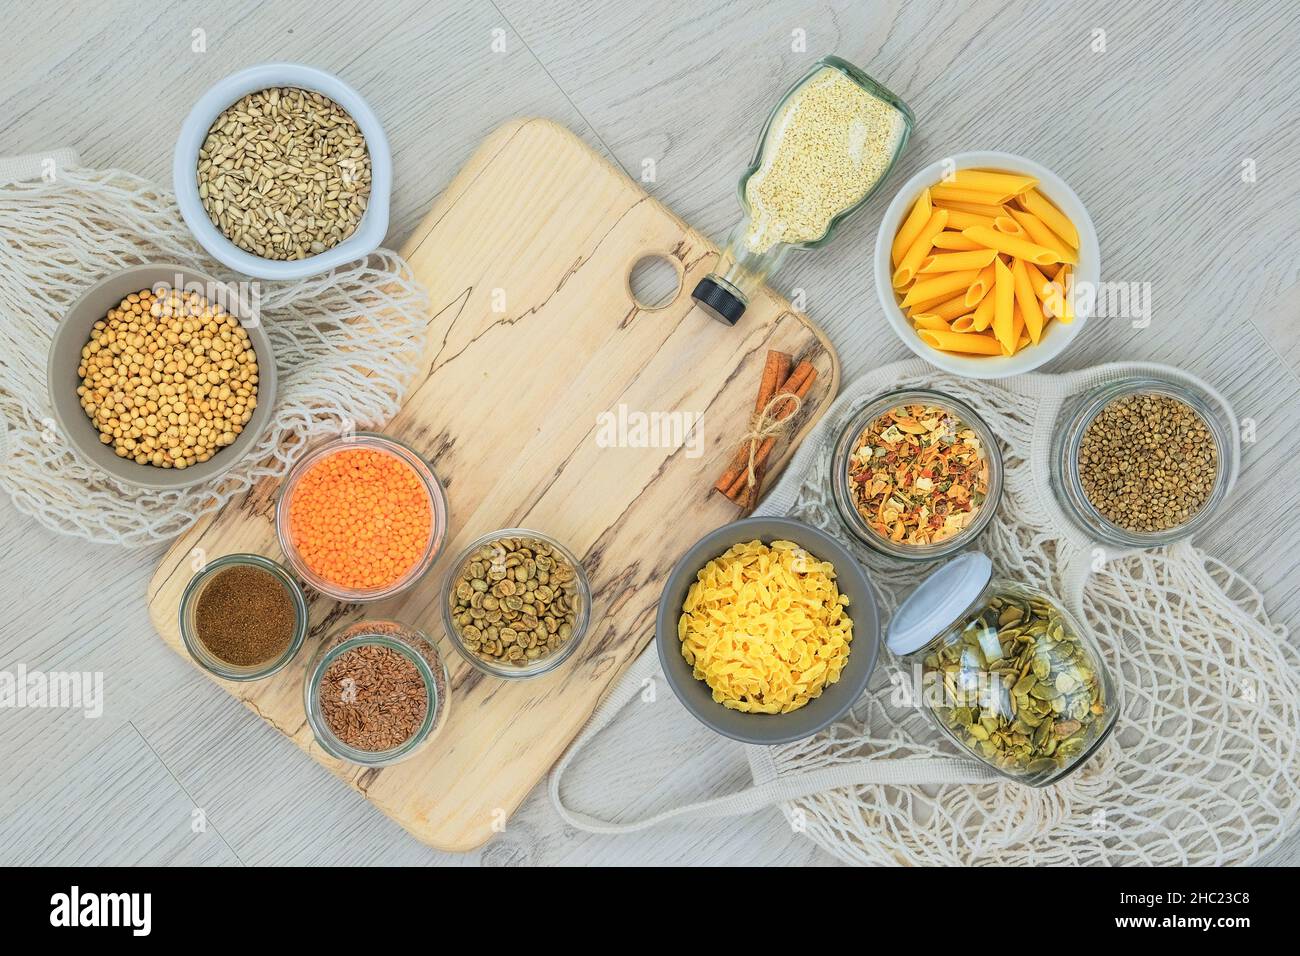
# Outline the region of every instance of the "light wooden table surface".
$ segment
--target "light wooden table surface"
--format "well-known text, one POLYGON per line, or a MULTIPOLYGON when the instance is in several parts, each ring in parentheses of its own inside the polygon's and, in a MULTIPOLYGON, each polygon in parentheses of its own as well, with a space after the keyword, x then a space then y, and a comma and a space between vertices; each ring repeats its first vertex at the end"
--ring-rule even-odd
MULTIPOLYGON (((833 51, 861 65, 909 103, 920 121, 894 185, 922 164, 963 149, 993 148, 1023 153, 1056 170, 1081 194, 1100 230, 1105 279, 1153 283, 1154 319, 1142 330, 1123 320, 1094 321, 1057 368, 1144 358, 1179 365, 1214 381, 1258 427, 1258 441, 1246 447, 1241 487, 1222 524, 1199 542, 1257 582, 1277 620, 1300 621, 1300 484, 1294 477, 1300 446, 1300 235, 1299 6, 1289 0, 1237 2, 814 2, 486 2, 171 3, 86 3, 54 22, 41 5, 4 2, 0 81, 0 153, 15 154, 73 145, 89 166, 117 166, 167 183, 174 136, 191 103, 220 76, 262 60, 301 60, 334 71, 361 90, 383 119, 394 150, 394 212, 388 245, 397 247, 480 139, 510 116, 549 115, 576 130, 637 178, 654 161, 650 193, 720 240, 737 216, 734 185, 772 101, 816 56, 833 51), (192 50, 199 30, 207 51, 192 50)), ((0 502, 0 668, 103 670, 107 708, 101 720, 37 709, 0 711, 0 863, 592 864, 731 863, 808 865, 834 862, 771 811, 749 819, 671 827, 626 838, 588 837, 563 826, 539 789, 492 844, 459 858, 424 848, 173 654, 151 630, 143 603, 145 584, 163 549, 124 551, 55 536, 0 502), (190 826, 197 807, 207 820, 201 833, 190 826)), ((742 786, 749 778, 742 752, 696 725, 668 694, 623 714, 571 776, 571 801, 593 812, 637 814, 742 786)), ((889 187, 825 251, 793 260, 776 281, 786 294, 803 289, 808 312, 831 334, 848 378, 907 354, 880 316, 870 271, 874 233, 889 187)), ((1295 836, 1270 861, 1300 861, 1295 836)))

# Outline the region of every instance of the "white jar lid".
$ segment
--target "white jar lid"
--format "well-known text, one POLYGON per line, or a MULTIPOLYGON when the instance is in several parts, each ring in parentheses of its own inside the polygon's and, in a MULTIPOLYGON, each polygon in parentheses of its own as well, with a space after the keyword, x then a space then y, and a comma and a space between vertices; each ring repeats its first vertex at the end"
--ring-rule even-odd
POLYGON ((943 564, 925 579, 897 609, 889 626, 886 642, 891 652, 900 656, 912 653, 923 647, 956 621, 979 597, 991 580, 992 566, 990 559, 981 552, 966 552, 943 564))

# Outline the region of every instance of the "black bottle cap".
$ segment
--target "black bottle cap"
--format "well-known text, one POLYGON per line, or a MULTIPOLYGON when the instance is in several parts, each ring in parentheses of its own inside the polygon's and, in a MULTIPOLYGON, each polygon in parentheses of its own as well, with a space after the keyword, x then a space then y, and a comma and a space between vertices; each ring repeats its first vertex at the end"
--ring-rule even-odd
POLYGON ((729 326, 734 326, 746 309, 746 303, 740 298, 710 277, 704 277, 697 285, 691 295, 701 309, 717 320, 729 326))

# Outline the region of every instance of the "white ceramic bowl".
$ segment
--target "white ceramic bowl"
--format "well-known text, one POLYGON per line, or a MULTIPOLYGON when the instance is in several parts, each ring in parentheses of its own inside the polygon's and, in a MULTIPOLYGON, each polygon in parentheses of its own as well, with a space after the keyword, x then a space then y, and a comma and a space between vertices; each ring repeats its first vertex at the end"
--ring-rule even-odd
POLYGON ((216 259, 239 273, 263 279, 290 280, 322 273, 344 263, 363 258, 379 246, 387 233, 392 179, 391 155, 387 139, 375 113, 354 89, 337 77, 314 67, 288 63, 270 63, 251 67, 222 79, 199 99, 182 125, 173 158, 174 189, 183 218, 199 243, 216 259), (353 118, 364 136, 371 161, 371 191, 366 211, 353 234, 338 245, 302 260, 274 261, 244 251, 227 239, 210 219, 199 198, 197 178, 198 153, 216 117, 246 94, 274 87, 299 88, 318 92, 335 102, 353 118))
POLYGON ((940 369, 971 378, 994 379, 1030 372, 1063 353, 1084 326, 1092 310, 1095 295, 1079 295, 1074 321, 1067 325, 1056 321, 1050 322, 1038 344, 1027 346, 1013 356, 966 356, 932 349, 920 340, 910 321, 899 307, 892 285, 891 247, 900 224, 923 190, 941 181, 946 171, 971 167, 1032 175, 1039 180, 1038 190, 1072 220, 1080 235, 1079 263, 1073 270, 1076 283, 1096 288, 1100 274, 1100 255, 1096 229, 1081 200, 1061 178, 1041 165, 1014 154, 992 151, 961 152, 924 167, 905 183, 886 210, 877 237, 874 266, 876 288, 883 312, 900 339, 916 354, 940 369))

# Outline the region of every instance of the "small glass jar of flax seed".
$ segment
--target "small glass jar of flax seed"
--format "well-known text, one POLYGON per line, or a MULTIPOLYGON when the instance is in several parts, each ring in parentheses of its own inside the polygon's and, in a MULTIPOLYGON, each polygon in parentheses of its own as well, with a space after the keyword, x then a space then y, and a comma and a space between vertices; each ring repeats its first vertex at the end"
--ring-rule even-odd
POLYGON ((835 56, 822 57, 779 101, 767 120, 751 163, 740 178, 739 191, 744 217, 735 227, 713 273, 698 283, 692 295, 703 311, 732 326, 742 315, 754 290, 775 270, 789 248, 815 249, 830 241, 840 223, 859 208, 883 181, 903 149, 915 120, 910 110, 897 97, 853 65, 835 56))

